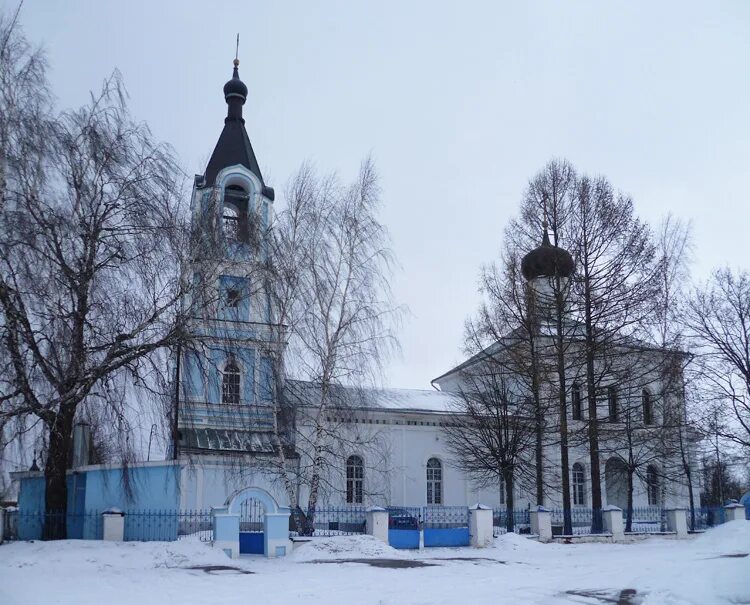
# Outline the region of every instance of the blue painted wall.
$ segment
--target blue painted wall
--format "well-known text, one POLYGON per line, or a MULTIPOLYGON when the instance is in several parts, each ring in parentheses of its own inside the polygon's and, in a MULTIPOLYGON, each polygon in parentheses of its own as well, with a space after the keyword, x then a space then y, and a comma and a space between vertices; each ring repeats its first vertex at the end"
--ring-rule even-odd
POLYGON ((179 483, 180 467, 176 465, 166 465, 162 466, 152 466, 134 467, 129 469, 129 480, 133 497, 128 498, 126 493, 123 472, 121 468, 96 469, 87 472, 86 499, 86 510, 104 510, 115 507, 124 511, 144 509, 159 510, 177 510, 179 506, 179 483))
MULTIPOLYGON (((159 511, 176 511, 179 507, 179 485, 180 467, 175 465, 136 467, 129 469, 131 492, 131 497, 127 497, 123 479, 124 475, 121 468, 83 470, 69 473, 67 478, 68 494, 67 530, 69 538, 100 539, 102 533, 101 512, 113 507, 132 512, 140 510, 159 511)), ((45 509, 45 485, 43 476, 21 478, 18 502, 19 508, 19 538, 23 540, 36 540, 42 537, 43 514, 45 509)), ((153 528, 140 527, 138 515, 134 515, 126 524, 126 533, 129 526, 131 539, 139 539, 139 532, 153 532, 153 528)), ((163 539, 176 539, 176 520, 168 520, 163 539)))

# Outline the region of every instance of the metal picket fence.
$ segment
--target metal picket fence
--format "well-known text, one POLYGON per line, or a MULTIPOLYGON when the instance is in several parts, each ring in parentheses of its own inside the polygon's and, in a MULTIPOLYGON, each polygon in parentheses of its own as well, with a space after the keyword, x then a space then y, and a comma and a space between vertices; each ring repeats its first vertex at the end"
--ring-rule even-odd
POLYGON ((212 519, 210 511, 203 511, 147 510, 131 510, 126 512, 124 527, 124 541, 171 541, 196 536, 202 541, 210 541, 212 537, 212 519))
MULTIPOLYGON (((316 508, 313 521, 313 536, 333 536, 356 535, 366 533, 366 507, 362 505, 344 505, 346 506, 328 507, 329 506, 316 508)), ((293 530, 290 533, 290 537, 294 537, 299 534, 293 530)))
POLYGON ((422 509, 423 528, 440 529, 469 527, 469 509, 465 506, 427 506, 422 509))
MULTIPOLYGON (((63 528, 68 539, 78 539, 101 540, 103 536, 103 517, 101 511, 88 511, 84 513, 51 513, 17 510, 5 510, 4 521, 4 541, 43 539, 45 535, 61 535, 63 528)), ((212 540, 212 517, 210 510, 131 510, 125 512, 124 535, 125 541, 172 541, 193 536, 204 542, 212 540)))
POLYGON ((725 522, 725 509, 721 506, 708 506, 697 508, 695 510, 695 526, 690 528, 690 523, 691 519, 690 515, 690 511, 688 511, 688 525, 691 531, 702 531, 721 524, 725 522))
MULTIPOLYGON (((593 509, 582 507, 573 507, 571 509, 572 535, 583 535, 590 534, 593 520, 593 509)), ((551 509, 551 522, 553 535, 563 535, 564 521, 564 510, 559 508, 551 509)))
MULTIPOLYGON (((525 509, 518 509, 510 512, 513 518, 514 533, 525 534, 530 533, 530 519, 529 510, 525 509)), ((509 512, 504 508, 495 508, 493 511, 493 534, 495 537, 507 533, 507 523, 509 512)))
MULTIPOLYGON (((667 528, 665 509, 657 506, 648 506, 644 507, 634 507, 632 510, 632 520, 630 533, 636 534, 665 532, 667 528)), ((623 509, 623 527, 626 528, 626 524, 628 511, 623 509)))
POLYGON ((101 539, 103 534, 103 519, 101 513, 97 511, 90 511, 75 513, 24 511, 17 509, 6 509, 4 516, 4 529, 3 536, 5 541, 28 540, 37 540, 42 539, 47 535, 59 536, 64 535, 69 539, 101 539))

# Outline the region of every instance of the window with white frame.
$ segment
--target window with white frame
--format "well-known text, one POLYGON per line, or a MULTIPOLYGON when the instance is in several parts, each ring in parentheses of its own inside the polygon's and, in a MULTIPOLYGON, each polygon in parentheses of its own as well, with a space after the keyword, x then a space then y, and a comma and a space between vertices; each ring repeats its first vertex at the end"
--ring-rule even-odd
POLYGON ((430 458, 427 463, 426 469, 427 501, 427 505, 439 505, 443 503, 442 492, 443 483, 442 464, 437 458, 430 458))
POLYGON ((573 505, 578 506, 585 506, 585 474, 583 465, 579 463, 575 463, 572 468, 573 505))
POLYGON ((352 455, 347 459, 346 466, 346 503, 363 504, 364 480, 364 466, 363 459, 357 455, 352 455))
POLYGON ((222 404, 236 405, 240 403, 240 391, 241 375, 239 367, 234 359, 230 359, 225 366, 222 375, 222 404))

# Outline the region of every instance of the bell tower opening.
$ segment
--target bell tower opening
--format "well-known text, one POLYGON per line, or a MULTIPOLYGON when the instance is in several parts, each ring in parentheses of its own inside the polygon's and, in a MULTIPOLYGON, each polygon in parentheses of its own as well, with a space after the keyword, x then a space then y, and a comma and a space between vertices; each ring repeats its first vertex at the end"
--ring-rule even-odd
POLYGON ((249 203, 249 195, 241 186, 232 184, 226 187, 224 193, 224 198, 222 216, 223 233, 226 241, 231 242, 249 243, 250 238, 249 203))

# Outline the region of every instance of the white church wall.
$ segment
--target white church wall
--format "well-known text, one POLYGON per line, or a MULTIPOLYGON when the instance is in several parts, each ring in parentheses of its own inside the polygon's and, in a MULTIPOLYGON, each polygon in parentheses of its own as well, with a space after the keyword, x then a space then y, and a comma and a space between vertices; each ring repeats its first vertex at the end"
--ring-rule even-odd
POLYGON ((365 469, 365 505, 427 506, 427 463, 430 458, 438 458, 442 467, 442 504, 466 506, 479 502, 492 506, 500 506, 499 489, 477 489, 453 463, 453 459, 447 450, 441 426, 437 426, 440 415, 390 414, 376 413, 377 418, 369 418, 366 423, 354 423, 342 426, 343 440, 346 444, 337 460, 329 459, 328 464, 332 470, 338 465, 338 472, 332 471, 327 476, 330 485, 322 500, 332 503, 345 503, 346 478, 345 473, 346 457, 354 454, 363 458, 365 469), (368 442, 368 436, 377 434, 378 443, 368 442), (360 443, 353 436, 356 431, 360 443), (370 425, 369 421, 378 422, 370 425))
POLYGON ((230 496, 242 489, 249 487, 261 488, 271 494, 280 506, 289 506, 288 499, 280 483, 264 469, 244 464, 238 459, 225 459, 215 456, 210 459, 204 457, 186 463, 182 470, 180 485, 180 508, 188 510, 206 510, 212 507, 224 505, 230 496))

